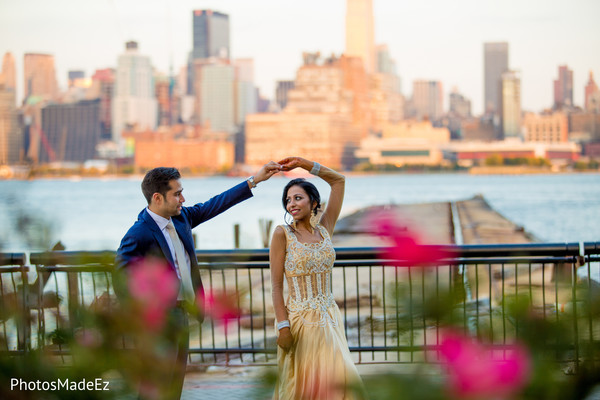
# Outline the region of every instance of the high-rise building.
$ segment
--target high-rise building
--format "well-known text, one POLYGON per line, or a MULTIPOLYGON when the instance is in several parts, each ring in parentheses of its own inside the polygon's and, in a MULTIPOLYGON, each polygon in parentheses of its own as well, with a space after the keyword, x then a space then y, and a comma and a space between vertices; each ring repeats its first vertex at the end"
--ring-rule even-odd
POLYGON ((287 105, 288 99, 288 92, 295 87, 295 82, 292 80, 281 80, 276 82, 275 100, 280 110, 284 110, 287 105))
POLYGON ((214 57, 222 59, 230 59, 230 40, 229 15, 211 10, 193 10, 193 46, 192 53, 193 59, 198 59, 214 57))
POLYGON ((155 75, 154 79, 155 85, 155 90, 158 107, 158 126, 170 126, 177 123, 177 110, 178 106, 177 101, 177 97, 175 93, 175 77, 170 77, 162 73, 160 73, 155 75))
POLYGON ((501 126, 504 137, 504 139, 521 137, 521 89, 520 74, 516 71, 509 71, 502 74, 501 89, 502 100, 500 109, 501 115, 501 126))
POLYGON ((7 88, 2 84, 0 84, 0 165, 14 164, 23 160, 24 145, 22 131, 19 126, 18 119, 18 111, 16 105, 16 94, 15 90, 11 88, 7 88))
POLYGON ((26 99, 31 96, 41 97, 43 99, 53 99, 56 95, 58 90, 56 76, 54 61, 54 56, 47 54, 26 53, 24 56, 24 98, 26 99))
POLYGON ((471 101, 464 96, 455 89, 450 93, 449 100, 449 112, 454 115, 460 118, 471 118, 471 101))
POLYGON ((530 142, 557 143, 568 141, 568 120, 567 115, 562 112, 555 112, 551 114, 543 114, 527 113, 523 119, 524 135, 524 140, 530 142))
POLYGON ((500 109, 501 94, 500 90, 502 82, 502 74, 509 70, 508 42, 492 42, 490 43, 484 43, 484 113, 490 115, 499 115, 500 109))
POLYGON ((597 85, 594 80, 592 70, 589 73, 589 78, 588 82, 585 87, 584 93, 585 99, 585 110, 589 111, 600 110, 600 91, 597 85))
POLYGON ((391 57, 389 51, 388 46, 384 44, 376 46, 377 66, 377 72, 393 77, 393 85, 392 89, 394 92, 401 93, 401 81, 399 76, 398 76, 396 63, 391 57))
POLYGON ((0 85, 4 85, 4 88, 7 89, 16 90, 16 74, 15 59, 13 55, 9 52, 4 54, 2 62, 2 68, 0 71, 0 85))
POLYGON ((248 59, 237 59, 233 62, 235 70, 235 124, 238 126, 242 126, 245 122, 246 115, 256 113, 257 109, 257 101, 254 80, 254 64, 253 59, 246 58, 248 59))
POLYGON ((92 77, 92 85, 90 89, 90 98, 100 98, 100 113, 101 139, 108 140, 112 139, 112 105, 115 82, 115 70, 110 68, 97 70, 92 77))
POLYGON ((130 41, 126 43, 126 52, 119 56, 117 68, 112 109, 112 133, 114 142, 121 143, 122 131, 131 129, 146 130, 152 130, 156 128, 157 120, 157 103, 153 81, 153 72, 150 57, 139 54, 137 42, 130 41))
POLYGON ((63 161, 80 162, 95 158, 96 153, 96 146, 100 139, 100 99, 94 100, 84 100, 76 103, 56 104, 50 104, 42 108, 42 143, 40 147, 39 162, 45 162, 63 161))
POLYGON ((77 85, 77 82, 81 80, 85 79, 85 71, 79 70, 70 70, 72 71, 68 71, 68 84, 69 88, 77 85))
POLYGON ((374 31, 374 26, 373 7, 372 0, 347 0, 346 15, 346 46, 345 55, 349 57, 358 57, 362 59, 366 73, 372 73, 376 71, 374 31))
POLYGON ((553 107, 556 109, 561 109, 564 107, 569 107, 573 106, 573 71, 569 69, 567 65, 563 65, 558 67, 558 79, 554 81, 554 103, 553 107))
POLYGON ((196 62, 194 72, 195 77, 196 117, 196 121, 203 126, 209 126, 212 131, 226 132, 231 134, 236 131, 235 120, 235 103, 234 99, 235 71, 234 67, 225 61, 221 62, 214 60, 204 63, 199 60, 196 62))
POLYGON ((194 71, 195 73, 195 61, 213 58, 224 60, 230 60, 230 38, 229 15, 211 10, 195 10, 192 12, 193 18, 193 33, 192 42, 193 46, 188 59, 188 73, 187 94, 194 94, 195 80, 194 71))
POLYGON ((416 118, 421 119, 426 118, 432 121, 437 121, 443 116, 443 98, 442 83, 438 81, 417 80, 413 82, 413 90, 412 105, 414 109, 416 118))

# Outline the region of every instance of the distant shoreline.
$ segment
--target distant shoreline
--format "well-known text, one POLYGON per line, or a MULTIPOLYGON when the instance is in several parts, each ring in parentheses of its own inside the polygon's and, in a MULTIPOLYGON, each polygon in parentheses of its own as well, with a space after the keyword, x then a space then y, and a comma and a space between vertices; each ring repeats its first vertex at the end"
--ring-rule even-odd
MULTIPOLYGON (((600 174, 600 170, 553 170, 549 168, 541 168, 518 166, 480 166, 462 170, 417 170, 377 171, 346 171, 342 173, 347 176, 406 175, 443 174, 486 175, 549 175, 572 174, 600 174)), ((59 179, 72 180, 103 179, 107 180, 120 179, 142 179, 145 174, 133 173, 70 173, 66 170, 59 173, 47 173, 36 175, 18 173, 13 176, 4 176, 0 175, 0 181, 12 181, 51 180, 59 179)), ((236 177, 247 177, 246 174, 214 173, 205 173, 201 174, 182 171, 183 177, 188 178, 236 177)), ((287 174, 284 176, 288 177, 291 175, 287 174)))

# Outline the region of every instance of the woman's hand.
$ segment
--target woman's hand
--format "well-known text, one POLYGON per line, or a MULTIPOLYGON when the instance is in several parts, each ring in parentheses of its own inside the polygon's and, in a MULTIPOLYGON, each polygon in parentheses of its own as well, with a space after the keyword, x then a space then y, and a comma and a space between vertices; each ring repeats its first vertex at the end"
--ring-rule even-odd
POLYGON ((312 162, 309 161, 300 157, 288 157, 279 161, 278 164, 281 165, 281 171, 289 171, 299 167, 305 169, 308 167, 309 171, 312 166, 312 162))
POLYGON ((283 327, 279 332, 279 334, 277 340, 277 344, 286 352, 287 352, 292 348, 293 342, 293 337, 292 335, 289 327, 283 327))

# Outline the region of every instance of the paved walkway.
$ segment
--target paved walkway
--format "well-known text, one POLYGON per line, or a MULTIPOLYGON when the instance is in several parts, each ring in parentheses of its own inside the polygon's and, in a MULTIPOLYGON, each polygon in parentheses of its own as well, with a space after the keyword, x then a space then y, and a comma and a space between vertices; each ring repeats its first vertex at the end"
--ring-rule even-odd
MULTIPOLYGON (((264 400, 272 398, 273 388, 265 386, 264 379, 267 372, 267 367, 211 367, 205 372, 187 372, 181 400, 210 400, 214 399, 221 400, 264 400)), ((380 373, 384 371, 388 372, 394 370, 395 372, 409 370, 411 366, 377 364, 356 365, 361 376, 380 373)), ((273 366, 270 371, 275 371, 273 366)))
POLYGON ((207 400, 216 399, 220 400, 241 399, 245 400, 264 399, 271 399, 272 395, 272 388, 265 387, 263 380, 265 369, 262 367, 235 367, 229 368, 211 367, 205 372, 187 372, 181 400, 207 400))

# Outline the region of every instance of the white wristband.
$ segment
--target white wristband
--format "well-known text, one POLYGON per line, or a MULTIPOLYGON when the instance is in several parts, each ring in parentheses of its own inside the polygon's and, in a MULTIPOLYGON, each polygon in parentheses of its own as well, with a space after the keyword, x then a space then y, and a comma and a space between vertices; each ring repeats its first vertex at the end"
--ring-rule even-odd
POLYGON ((286 327, 290 327, 290 323, 289 320, 283 320, 285 321, 278 322, 277 325, 277 329, 280 330, 286 327))
POLYGON ((314 161, 312 169, 310 170, 310 174, 314 175, 318 175, 321 167, 319 163, 314 161))

